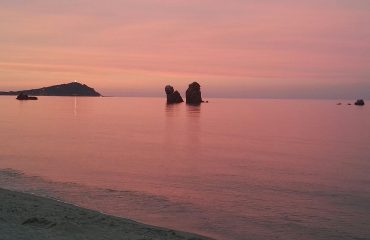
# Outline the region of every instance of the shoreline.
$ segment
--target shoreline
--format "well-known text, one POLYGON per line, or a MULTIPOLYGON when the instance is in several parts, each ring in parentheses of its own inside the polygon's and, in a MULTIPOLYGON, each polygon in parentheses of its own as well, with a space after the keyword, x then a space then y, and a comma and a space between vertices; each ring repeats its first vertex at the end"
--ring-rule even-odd
POLYGON ((0 231, 2 240, 17 240, 28 239, 32 240, 41 239, 51 239, 55 240, 64 239, 92 239, 97 240, 102 239, 143 240, 150 239, 154 240, 158 239, 163 240, 212 240, 210 238, 190 233, 173 230, 141 223, 128 219, 109 215, 96 211, 84 208, 60 201, 27 193, 13 191, 0 188, 0 231))

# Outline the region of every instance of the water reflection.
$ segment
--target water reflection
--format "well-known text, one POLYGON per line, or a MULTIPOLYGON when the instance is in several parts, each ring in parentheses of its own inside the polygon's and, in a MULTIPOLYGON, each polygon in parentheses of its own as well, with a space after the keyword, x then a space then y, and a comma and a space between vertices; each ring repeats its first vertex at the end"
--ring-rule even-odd
POLYGON ((165 108, 166 117, 172 117, 177 116, 182 106, 182 104, 167 104, 166 103, 165 108))
POLYGON ((170 145, 179 140, 180 135, 182 135, 178 132, 181 131, 181 122, 182 120, 180 116, 181 116, 181 109, 183 108, 183 104, 166 104, 165 107, 165 133, 164 138, 165 136, 164 142, 165 146, 170 145))
POLYGON ((198 118, 200 117, 201 109, 201 105, 186 105, 186 109, 187 117, 194 118, 198 118))
POLYGON ((201 106, 186 105, 186 127, 187 147, 188 145, 187 151, 200 157, 201 155, 201 133, 200 135, 201 130, 201 126, 200 122, 201 116, 201 106))
POLYGON ((77 106, 78 108, 77 103, 77 97, 74 97, 74 116, 77 117, 77 106))
POLYGON ((199 133, 201 130, 201 126, 200 122, 201 116, 201 106, 196 106, 181 104, 166 104, 165 109, 165 127, 166 135, 165 143, 169 144, 173 144, 173 141, 179 141, 186 144, 184 147, 190 151, 193 151, 200 148, 201 141, 199 133))

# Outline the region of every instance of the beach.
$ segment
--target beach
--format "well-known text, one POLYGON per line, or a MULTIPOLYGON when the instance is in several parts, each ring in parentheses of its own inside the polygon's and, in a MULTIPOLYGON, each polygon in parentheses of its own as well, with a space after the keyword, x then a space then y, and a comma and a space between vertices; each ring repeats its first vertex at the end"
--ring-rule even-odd
POLYGON ((179 239, 183 240, 187 239, 196 240, 209 239, 197 235, 156 227, 143 224, 126 219, 107 215, 102 213, 82 208, 55 200, 41 197, 29 194, 0 189, 0 240, 20 240, 25 239, 29 240, 44 239, 67 239, 71 240, 76 239, 121 239, 140 240, 149 239, 174 240, 179 239))

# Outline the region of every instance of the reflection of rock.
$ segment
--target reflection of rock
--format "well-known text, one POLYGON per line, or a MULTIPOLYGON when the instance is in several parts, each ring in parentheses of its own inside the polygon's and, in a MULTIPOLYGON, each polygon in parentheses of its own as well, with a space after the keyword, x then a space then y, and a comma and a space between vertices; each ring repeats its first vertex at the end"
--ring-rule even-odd
POLYGON ((17 96, 17 98, 15 99, 20 100, 36 100, 39 98, 35 97, 31 97, 26 94, 22 92, 17 96))
POLYGON ((356 101, 355 104, 355 105, 360 106, 364 106, 365 104, 365 103, 363 99, 360 99, 356 101))
POLYGON ((190 84, 189 87, 186 92, 186 102, 189 104, 193 104, 197 105, 203 102, 200 89, 201 86, 196 82, 194 82, 190 84))
POLYGON ((165 91, 167 96, 167 104, 180 103, 184 102, 179 92, 178 91, 174 91, 174 88, 172 86, 168 85, 165 87, 165 91))

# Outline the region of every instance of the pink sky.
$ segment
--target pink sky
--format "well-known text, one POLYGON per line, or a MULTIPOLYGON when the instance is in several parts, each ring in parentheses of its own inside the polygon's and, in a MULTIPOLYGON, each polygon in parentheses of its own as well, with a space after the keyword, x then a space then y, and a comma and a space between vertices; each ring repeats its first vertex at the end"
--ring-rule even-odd
POLYGON ((38 0, 1 0, 0 8, 0 90, 10 90, 32 88, 68 82, 75 80, 88 84, 106 95, 139 96, 160 96, 164 94, 163 87, 168 83, 183 92, 189 82, 198 81, 203 87, 203 93, 210 97, 269 97, 370 98, 370 1, 358 0, 280 0, 122 0, 70 0, 60 1, 38 0))

